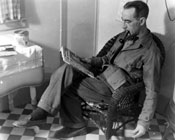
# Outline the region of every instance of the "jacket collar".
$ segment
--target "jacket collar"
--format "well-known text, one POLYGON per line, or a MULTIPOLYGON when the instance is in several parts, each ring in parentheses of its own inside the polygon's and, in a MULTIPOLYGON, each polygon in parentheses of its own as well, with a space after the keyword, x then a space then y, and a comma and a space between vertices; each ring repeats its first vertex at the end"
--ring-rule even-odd
POLYGON ((138 49, 142 47, 146 47, 148 43, 149 43, 151 39, 150 38, 152 37, 151 33, 149 29, 147 29, 145 33, 141 34, 140 34, 137 36, 138 38, 135 42, 131 41, 126 41, 122 50, 129 50, 138 49))

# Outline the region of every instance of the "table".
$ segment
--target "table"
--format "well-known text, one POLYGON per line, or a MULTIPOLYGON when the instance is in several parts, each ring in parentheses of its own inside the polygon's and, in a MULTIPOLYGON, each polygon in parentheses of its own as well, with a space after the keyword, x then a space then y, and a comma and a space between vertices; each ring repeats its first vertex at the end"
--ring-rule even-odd
POLYGON ((41 47, 30 42, 27 47, 23 47, 21 46, 15 47, 15 51, 18 53, 15 55, 8 56, 2 57, 0 57, 0 97, 7 96, 8 96, 9 102, 9 109, 13 109, 13 91, 23 87, 29 87, 30 89, 31 104, 36 105, 36 91, 35 86, 42 83, 43 82, 44 72, 44 68, 42 48, 41 47))

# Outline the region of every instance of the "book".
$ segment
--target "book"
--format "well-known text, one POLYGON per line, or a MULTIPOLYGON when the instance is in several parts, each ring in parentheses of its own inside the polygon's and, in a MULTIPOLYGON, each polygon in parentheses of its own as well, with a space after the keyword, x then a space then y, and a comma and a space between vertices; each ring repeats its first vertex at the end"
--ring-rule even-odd
POLYGON ((81 58, 69 49, 65 47, 62 46, 60 49, 61 54, 64 62, 70 65, 71 65, 80 71, 89 76, 93 78, 95 78, 94 74, 88 69, 89 65, 80 60, 82 59, 81 58))
POLYGON ((14 48, 14 45, 13 47, 10 43, 9 45, 0 45, 0 57, 4 57, 9 56, 17 55, 17 53, 14 48))

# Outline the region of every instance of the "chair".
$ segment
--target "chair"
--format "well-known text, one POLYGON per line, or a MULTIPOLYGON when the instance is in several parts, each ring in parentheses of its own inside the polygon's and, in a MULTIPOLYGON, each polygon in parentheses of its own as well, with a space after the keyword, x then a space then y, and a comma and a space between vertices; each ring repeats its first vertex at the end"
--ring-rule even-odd
MULTIPOLYGON (((110 104, 101 103, 97 103, 85 101, 85 99, 84 98, 82 104, 83 116, 86 118, 90 120, 100 129, 105 133, 106 140, 110 139, 112 135, 118 135, 119 130, 122 128, 125 128, 128 123, 134 121, 136 122, 140 113, 142 109, 143 104, 141 104, 145 98, 144 84, 143 81, 138 81, 137 83, 133 84, 126 83, 118 89, 117 88, 116 94, 113 94, 109 103, 110 104), (113 127, 115 122, 120 122, 117 127, 113 127), (142 100, 141 102, 139 101, 142 100)), ((165 56, 165 52, 164 47, 162 43, 158 37, 156 35, 152 34, 155 41, 161 52, 162 56, 162 67, 164 62, 165 56)), ((114 43, 118 36, 115 36, 115 37, 108 41, 103 48, 99 53, 97 56, 101 56, 105 55, 105 51, 109 49, 114 43)), ((124 136, 124 129, 123 129, 122 133, 124 136)))

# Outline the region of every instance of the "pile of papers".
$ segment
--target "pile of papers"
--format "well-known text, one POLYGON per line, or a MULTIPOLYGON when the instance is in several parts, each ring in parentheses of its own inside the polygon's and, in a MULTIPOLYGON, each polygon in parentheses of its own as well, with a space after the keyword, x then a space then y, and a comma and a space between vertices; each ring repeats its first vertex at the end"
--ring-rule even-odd
POLYGON ((0 57, 10 56, 17 55, 17 53, 14 48, 14 46, 10 44, 6 44, 8 45, 0 45, 0 57))

